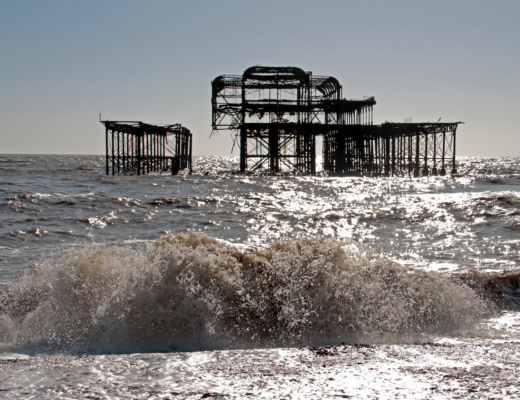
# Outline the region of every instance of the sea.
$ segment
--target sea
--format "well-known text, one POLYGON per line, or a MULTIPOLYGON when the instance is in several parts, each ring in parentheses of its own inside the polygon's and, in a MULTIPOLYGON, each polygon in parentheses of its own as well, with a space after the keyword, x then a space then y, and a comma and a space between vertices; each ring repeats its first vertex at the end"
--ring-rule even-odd
POLYGON ((223 399, 444 398, 520 399, 520 158, 458 157, 456 176, 398 177, 336 177, 320 171, 314 176, 286 173, 241 175, 237 156, 197 156, 192 174, 105 175, 105 156, 53 155, 0 155, 0 397, 40 399, 197 399, 218 397, 223 399))

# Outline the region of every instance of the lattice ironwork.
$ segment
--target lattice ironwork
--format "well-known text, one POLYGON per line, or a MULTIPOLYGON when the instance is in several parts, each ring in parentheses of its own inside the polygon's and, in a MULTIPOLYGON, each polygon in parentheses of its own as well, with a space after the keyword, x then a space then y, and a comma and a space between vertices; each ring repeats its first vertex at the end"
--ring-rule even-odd
POLYGON ((231 130, 240 148, 240 171, 264 169, 277 173, 282 169, 289 169, 307 174, 314 174, 316 170, 316 136, 325 134, 324 126, 334 126, 348 121, 371 124, 372 107, 375 103, 374 97, 361 100, 350 100, 342 99, 342 87, 334 77, 313 75, 295 67, 266 67, 256 66, 246 70, 243 75, 221 75, 212 82, 212 131, 231 130))
POLYGON ((456 173, 455 156, 455 133, 459 123, 385 123, 381 125, 373 125, 373 107, 376 103, 374 96, 356 100, 342 98, 342 88, 336 78, 329 76, 317 76, 296 67, 270 67, 256 66, 248 69, 241 75, 221 75, 212 81, 212 131, 232 130, 235 144, 240 147, 240 168, 242 172, 266 169, 273 173, 286 169, 305 174, 314 174, 316 170, 316 136, 323 136, 323 162, 324 170, 336 175, 362 175, 377 176, 446 174, 446 168, 450 164, 452 173, 456 173))
POLYGON ((173 176, 181 170, 189 168, 189 173, 192 173, 192 134, 188 129, 179 124, 169 125, 152 125, 137 121, 107 121, 100 121, 105 125, 106 133, 106 175, 134 173, 138 175, 156 172, 171 172, 173 176))

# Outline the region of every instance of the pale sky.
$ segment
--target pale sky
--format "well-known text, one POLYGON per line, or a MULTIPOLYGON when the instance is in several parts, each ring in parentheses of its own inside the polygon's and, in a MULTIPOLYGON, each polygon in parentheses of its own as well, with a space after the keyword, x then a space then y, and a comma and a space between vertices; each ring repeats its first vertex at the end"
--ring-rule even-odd
POLYGON ((251 65, 295 66, 318 75, 333 75, 341 82, 345 98, 375 97, 374 119, 377 124, 387 121, 400 122, 410 117, 415 121, 465 121, 458 131, 457 154, 463 156, 520 156, 520 22, 520 1, 441 0, 431 1, 304 1, 281 0, 275 1, 202 1, 124 0, 54 1, 0 0, 0 153, 104 154, 104 129, 98 119, 135 120, 160 124, 181 123, 194 133, 194 155, 230 155, 232 143, 228 132, 209 139, 211 129, 210 82, 220 74, 240 74, 251 65))

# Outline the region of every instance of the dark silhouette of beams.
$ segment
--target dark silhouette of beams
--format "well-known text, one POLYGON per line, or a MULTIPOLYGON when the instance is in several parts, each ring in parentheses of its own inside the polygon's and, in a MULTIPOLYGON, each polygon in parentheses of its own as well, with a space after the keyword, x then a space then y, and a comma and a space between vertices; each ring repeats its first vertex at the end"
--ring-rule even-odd
POLYGON ((192 171, 192 134, 188 129, 179 124, 169 125, 152 125, 137 121, 107 121, 100 121, 104 124, 106 132, 106 175, 114 174, 134 173, 138 175, 152 173, 169 172, 173 175, 184 169, 189 168, 190 175, 192 171))
POLYGON ((342 87, 336 78, 328 76, 318 76, 295 67, 270 67, 256 66, 247 69, 242 75, 220 75, 212 81, 212 131, 231 130, 235 135, 235 141, 240 147, 240 168, 242 172, 258 170, 264 168, 274 174, 285 168, 304 174, 314 174, 316 170, 316 136, 323 136, 323 170, 339 175, 390 176, 407 174, 416 176, 425 175, 445 175, 449 160, 452 175, 457 172, 455 162, 455 146, 456 130, 459 123, 385 123, 381 125, 373 125, 373 107, 376 103, 374 96, 356 100, 342 99, 342 87))

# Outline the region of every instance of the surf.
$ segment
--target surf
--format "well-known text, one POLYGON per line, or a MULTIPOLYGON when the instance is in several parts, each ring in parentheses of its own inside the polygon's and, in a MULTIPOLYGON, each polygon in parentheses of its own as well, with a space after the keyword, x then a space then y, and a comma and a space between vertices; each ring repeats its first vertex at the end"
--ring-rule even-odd
POLYGON ((193 234, 166 234, 144 248, 134 249, 128 246, 98 247, 90 245, 41 262, 36 270, 23 276, 17 284, 3 290, 0 296, 0 348, 4 351, 34 349, 38 351, 111 352, 199 350, 251 347, 292 346, 359 341, 393 341, 447 333, 471 328, 492 310, 487 301, 465 283, 437 273, 415 270, 385 259, 355 242, 310 238, 275 243, 268 247, 242 250, 206 235, 193 234))

